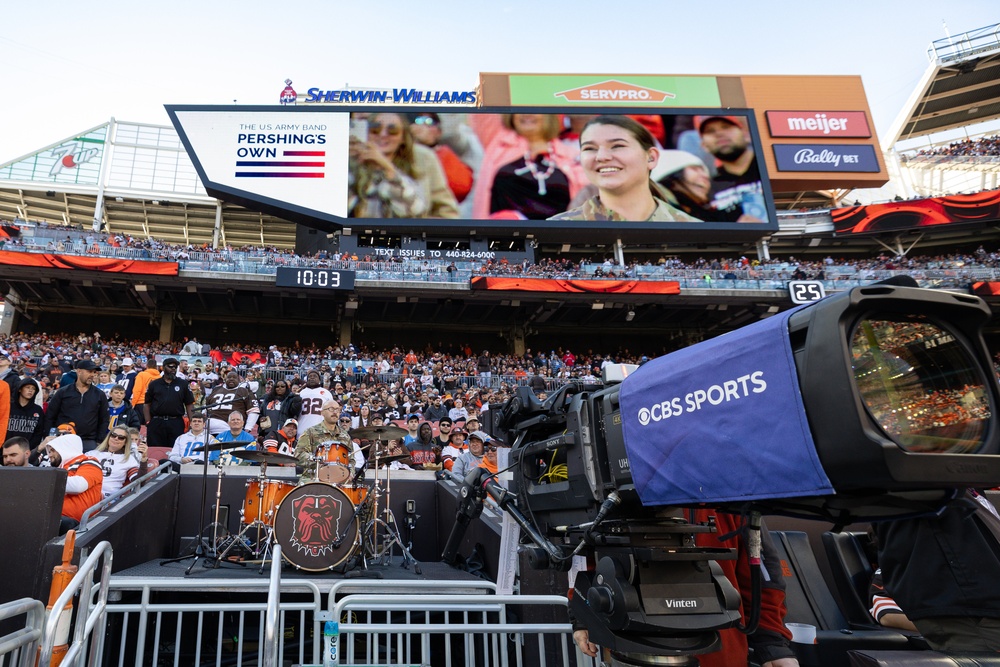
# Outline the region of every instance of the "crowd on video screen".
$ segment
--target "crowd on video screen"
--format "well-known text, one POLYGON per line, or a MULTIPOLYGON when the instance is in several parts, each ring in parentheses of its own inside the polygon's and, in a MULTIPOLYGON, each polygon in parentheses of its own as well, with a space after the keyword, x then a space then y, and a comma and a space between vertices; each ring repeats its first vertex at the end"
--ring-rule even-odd
POLYGON ((758 223, 769 221, 763 186, 746 117, 731 115, 621 115, 520 113, 440 114, 429 112, 377 112, 351 114, 348 216, 360 218, 431 218, 525 220, 581 220, 683 222, 758 223))

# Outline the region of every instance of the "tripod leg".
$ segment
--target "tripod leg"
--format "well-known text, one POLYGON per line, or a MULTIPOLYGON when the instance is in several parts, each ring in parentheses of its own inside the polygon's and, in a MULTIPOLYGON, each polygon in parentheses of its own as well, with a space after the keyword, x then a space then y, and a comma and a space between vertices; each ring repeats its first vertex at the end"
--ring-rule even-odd
POLYGON ((261 558, 261 562, 259 570, 259 574, 263 574, 269 555, 272 555, 272 545, 274 541, 274 531, 269 526, 266 527, 267 537, 261 558))
POLYGON ((418 562, 411 554, 409 549, 403 542, 391 510, 386 510, 388 521, 382 523, 385 527, 385 533, 389 537, 387 550, 391 560, 391 551, 394 544, 399 546, 402 554, 402 560, 401 567, 408 569, 410 565, 414 565, 414 570, 417 574, 421 574, 418 562))
MULTIPOLYGON (((224 551, 215 557, 216 563, 222 562, 227 554, 237 545, 245 545, 244 541, 246 533, 257 524, 257 522, 247 525, 239 532, 230 544, 226 547, 224 551)), ((244 566, 246 563, 238 562, 239 565, 244 566)), ((230 563, 234 561, 226 561, 230 563)))

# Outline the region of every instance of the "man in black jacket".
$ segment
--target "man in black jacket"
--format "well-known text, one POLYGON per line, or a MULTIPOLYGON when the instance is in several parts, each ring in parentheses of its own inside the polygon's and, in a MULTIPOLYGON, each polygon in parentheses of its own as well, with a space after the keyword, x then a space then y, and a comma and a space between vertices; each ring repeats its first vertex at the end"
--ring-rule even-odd
POLYGON ((879 561, 885 589, 935 650, 1000 652, 1000 518, 991 502, 975 491, 970 489, 935 516, 884 522, 875 525, 879 543, 879 561))
POLYGON ((10 414, 7 435, 8 439, 17 436, 26 438, 32 450, 36 449, 40 443, 45 433, 45 417, 44 413, 34 400, 38 389, 36 382, 30 378, 23 378, 18 384, 11 401, 10 414))
POLYGON ((62 424, 72 422, 77 435, 83 440, 83 452, 91 451, 96 448, 98 442, 102 441, 108 432, 109 422, 108 400, 104 392, 92 386, 94 380, 100 368, 92 360, 86 359, 79 362, 76 367, 77 376, 76 381, 61 388, 51 396, 46 413, 46 427, 50 429, 62 424))

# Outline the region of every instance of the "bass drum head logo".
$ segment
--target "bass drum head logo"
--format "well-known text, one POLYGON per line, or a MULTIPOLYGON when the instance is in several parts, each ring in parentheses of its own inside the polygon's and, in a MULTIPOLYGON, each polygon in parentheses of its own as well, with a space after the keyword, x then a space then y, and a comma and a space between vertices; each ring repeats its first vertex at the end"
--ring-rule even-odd
POLYGON ((358 543, 359 528, 354 505, 342 491, 328 484, 314 483, 298 487, 284 498, 276 511, 274 529, 276 541, 282 548, 282 555, 292 564, 300 569, 314 571, 330 569, 338 565, 353 554, 358 543))

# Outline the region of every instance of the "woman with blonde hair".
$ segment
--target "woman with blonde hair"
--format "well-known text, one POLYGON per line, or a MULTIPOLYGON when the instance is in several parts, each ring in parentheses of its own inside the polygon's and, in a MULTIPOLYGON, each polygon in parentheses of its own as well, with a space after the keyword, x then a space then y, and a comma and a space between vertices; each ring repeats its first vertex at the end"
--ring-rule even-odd
POLYGON ((107 498, 121 490, 126 485, 144 474, 148 468, 147 445, 143 440, 137 440, 136 448, 133 448, 133 436, 125 425, 118 425, 111 429, 92 455, 99 460, 102 468, 105 472, 102 487, 103 496, 107 498))
POLYGON ((349 148, 350 161, 348 206, 349 216, 356 218, 458 218, 458 204, 449 187, 440 163, 433 150, 414 142, 409 123, 400 113, 378 113, 370 116, 366 122, 367 141, 361 141, 352 135, 349 148))

